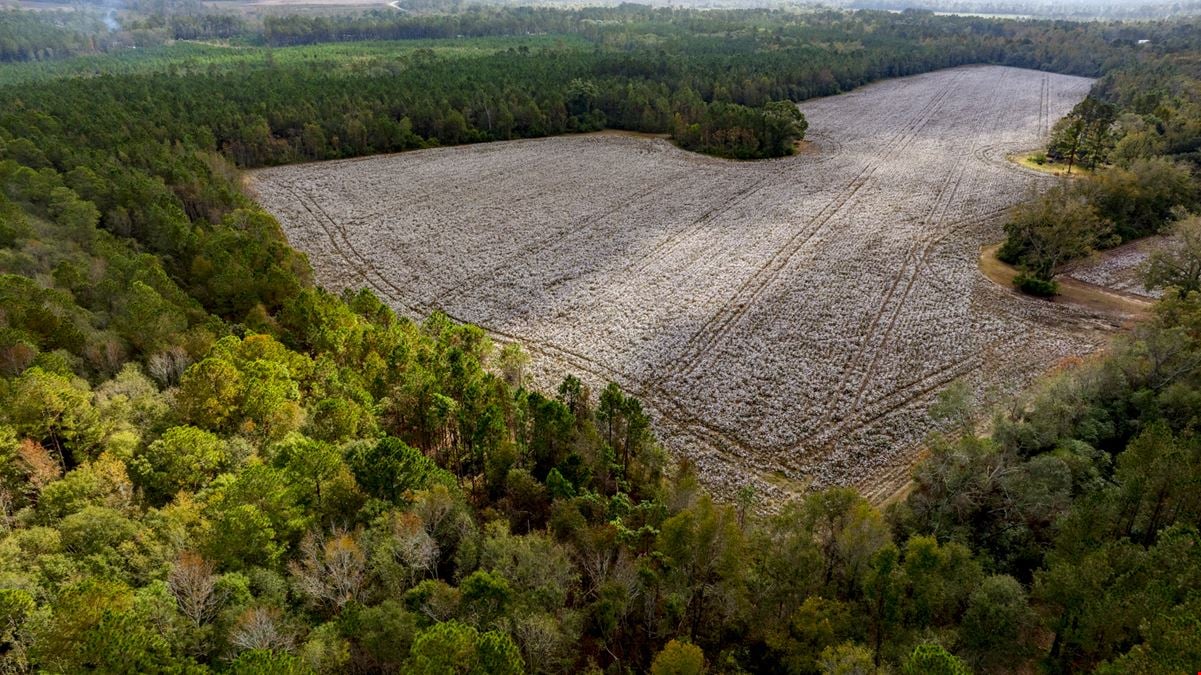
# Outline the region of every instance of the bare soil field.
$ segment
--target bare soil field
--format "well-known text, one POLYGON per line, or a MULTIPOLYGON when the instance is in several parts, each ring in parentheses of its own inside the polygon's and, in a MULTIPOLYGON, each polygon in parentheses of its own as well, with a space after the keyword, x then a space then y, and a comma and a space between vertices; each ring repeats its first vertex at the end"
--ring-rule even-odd
POLYGON ((545 384, 571 371, 596 385, 612 379, 643 399, 669 449, 694 461, 709 484, 722 492, 752 483, 768 501, 818 486, 849 483, 880 501, 904 484, 921 443, 932 428, 926 412, 939 390, 964 377, 984 400, 1016 390, 1058 362, 1102 347, 1116 324, 1086 308, 1022 298, 987 280, 978 269, 981 246, 1001 239, 999 217, 1006 208, 1054 178, 1016 167, 1006 156, 1039 145, 1053 123, 1086 94, 1091 80, 1004 67, 965 67, 880 83, 843 95, 803 103, 813 147, 794 157, 749 164, 684 153, 666 141, 609 134, 517 141, 261 170, 250 179, 263 205, 279 217, 291 242, 309 255, 321 283, 332 289, 369 286, 404 314, 420 317, 436 309, 527 346, 545 384))
POLYGON ((1170 236, 1163 235, 1143 238, 1106 251, 1099 252, 1087 259, 1072 265, 1070 269, 1065 271, 1065 275, 1072 279, 1128 295, 1151 299, 1156 299, 1162 296, 1162 289, 1147 290, 1142 282, 1143 266, 1153 252, 1173 246, 1174 239, 1170 236))

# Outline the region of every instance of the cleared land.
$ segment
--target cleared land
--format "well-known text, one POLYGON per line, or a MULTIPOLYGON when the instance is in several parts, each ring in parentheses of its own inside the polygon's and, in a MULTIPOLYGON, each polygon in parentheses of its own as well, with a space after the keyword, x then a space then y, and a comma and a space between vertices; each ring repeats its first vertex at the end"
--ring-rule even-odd
POLYGON ((982 244, 1002 238, 997 216, 1050 177, 1013 166, 1007 155, 1039 144, 1052 124, 1088 92, 1088 79, 999 67, 967 67, 879 83, 848 94, 804 103, 817 151, 765 162, 735 163, 682 152, 663 140, 607 135, 576 136, 432 150, 366 159, 275 168, 254 173, 253 185, 263 204, 280 218, 293 244, 310 255, 320 281, 331 288, 371 286, 400 311, 419 317, 436 308, 527 346, 545 382, 572 371, 598 383, 611 378, 644 399, 670 449, 695 461, 710 484, 727 490, 751 482, 772 498, 818 485, 853 484, 879 500, 904 483, 920 442, 931 428, 925 412, 937 393, 955 378, 966 378, 984 398, 1017 389, 1060 361, 1103 345, 1113 322, 1076 307, 1021 298, 983 278, 977 267, 982 244))
POLYGON ((1143 284, 1143 268, 1152 253, 1172 246, 1175 240, 1170 236, 1162 235, 1149 237, 1131 242, 1110 250, 1100 252, 1085 260, 1075 264, 1065 273, 1068 277, 1087 284, 1093 285, 1130 296, 1152 299, 1156 299, 1162 296, 1162 290, 1147 290, 1143 284))

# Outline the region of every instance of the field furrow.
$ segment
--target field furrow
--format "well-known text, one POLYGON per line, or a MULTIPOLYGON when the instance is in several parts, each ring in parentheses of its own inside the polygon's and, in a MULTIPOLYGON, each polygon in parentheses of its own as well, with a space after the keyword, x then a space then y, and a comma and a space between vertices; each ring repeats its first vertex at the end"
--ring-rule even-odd
POLYGON ((1022 299, 994 286, 976 270, 981 246, 1001 237, 999 222, 1006 209, 1050 178, 1010 165, 1005 154, 1039 145, 1055 121, 1087 93, 1088 79, 1001 67, 965 67, 870 85, 850 93, 800 104, 811 124, 811 147, 795 157, 749 164, 686 154, 660 139, 600 134, 420 151, 371 159, 274 168, 255 172, 253 182, 263 204, 278 216, 292 242, 310 256, 320 282, 334 289, 370 286, 401 312, 416 317, 435 309, 486 328, 499 340, 526 344, 543 385, 574 371, 596 388, 611 379, 643 399, 669 449, 694 460, 706 479, 721 491, 749 483, 780 499, 813 486, 850 483, 883 497, 894 493, 932 426, 924 411, 948 383, 964 378, 982 399, 1019 388, 1060 360, 1092 350, 1105 338, 1106 322, 1067 306, 1022 299))

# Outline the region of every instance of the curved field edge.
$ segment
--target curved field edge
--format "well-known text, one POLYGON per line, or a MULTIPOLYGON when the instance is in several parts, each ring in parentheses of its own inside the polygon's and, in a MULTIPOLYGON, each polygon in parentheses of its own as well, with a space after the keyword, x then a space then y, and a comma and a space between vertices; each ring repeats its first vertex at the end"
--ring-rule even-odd
POLYGON ((804 102, 820 153, 747 164, 698 156, 661 141, 605 135, 526 140, 263 170, 250 177, 263 204, 278 216, 294 246, 309 254, 320 281, 333 289, 371 285, 396 308, 415 317, 436 310, 484 327, 500 340, 521 342, 534 354, 547 384, 569 371, 584 375, 595 388, 612 379, 645 400, 669 449, 694 461, 719 493, 752 483, 770 498, 834 483, 854 484, 870 496, 892 492, 907 482, 909 468, 930 426, 924 410, 945 385, 964 377, 981 398, 1015 391, 1064 358, 1094 351, 1116 326, 1107 318, 1074 306, 1019 301, 978 274, 980 246, 999 237, 998 214, 1049 179, 1012 168, 1004 154, 1033 144, 1088 90, 1090 80, 1001 67, 965 67, 870 85, 849 94, 804 102))
MULTIPOLYGON (((1057 303, 1075 305, 1095 312, 1109 314, 1126 324, 1146 318, 1154 299, 1084 281, 1065 274, 1059 275, 1055 279, 1059 286, 1059 293, 1056 297, 1044 299, 1034 299, 1023 296, 1014 288, 1013 282, 1019 272, 1016 268, 998 259, 997 254, 1003 242, 986 246, 981 249, 979 265, 981 273, 992 282, 1018 296, 1034 302, 1057 303)), ((1110 251, 1102 251, 1095 254, 1100 260, 1117 254, 1110 251)))

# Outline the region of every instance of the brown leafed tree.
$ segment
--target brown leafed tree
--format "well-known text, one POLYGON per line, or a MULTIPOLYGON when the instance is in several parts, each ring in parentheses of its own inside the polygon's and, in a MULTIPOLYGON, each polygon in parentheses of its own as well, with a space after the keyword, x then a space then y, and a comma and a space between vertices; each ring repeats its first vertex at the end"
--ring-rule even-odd
POLYGON ((57 459, 53 457, 47 449, 35 441, 25 438, 18 447, 18 454, 19 462, 28 482, 30 491, 34 493, 40 493, 45 486, 61 477, 62 468, 57 459))
POLYGON ((243 612, 238 618, 230 634, 230 643, 240 650, 290 650, 294 643, 292 634, 286 629, 278 609, 265 607, 253 607, 243 612))
POLYGON ((208 623, 214 616, 220 604, 220 598, 216 590, 216 577, 213 564, 195 552, 185 551, 179 555, 168 577, 168 587, 177 602, 180 612, 194 624, 198 626, 208 623))
POLYGON ((336 530, 324 538, 310 532, 301 543, 299 559, 290 564, 289 568, 300 591, 316 603, 337 611, 356 598, 361 591, 366 579, 366 556, 356 537, 349 533, 336 530))

